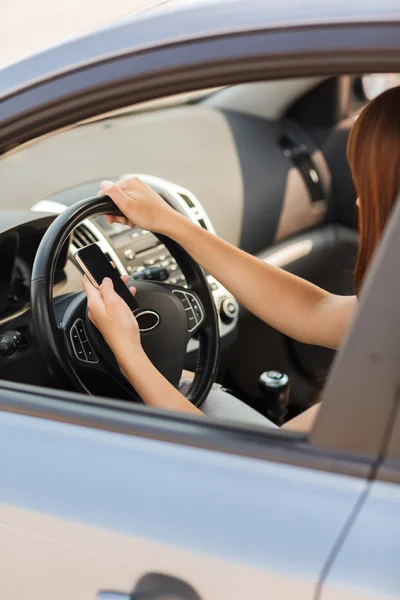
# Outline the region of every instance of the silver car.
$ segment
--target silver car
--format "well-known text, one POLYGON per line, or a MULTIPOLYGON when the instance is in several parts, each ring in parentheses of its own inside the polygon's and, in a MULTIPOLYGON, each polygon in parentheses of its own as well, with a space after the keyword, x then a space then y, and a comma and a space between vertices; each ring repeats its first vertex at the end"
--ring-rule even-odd
POLYGON ((400 70, 400 7, 398 1, 311 0, 268 3, 263 0, 206 0, 161 7, 39 53, 3 69, 0 78, 0 471, 0 598, 6 600, 115 600, 372 599, 400 598, 400 356, 399 305, 400 205, 396 208, 372 268, 354 321, 339 354, 291 341, 239 307, 233 296, 170 241, 144 231, 109 224, 102 215, 113 210, 111 203, 95 197, 100 181, 140 173, 169 203, 193 221, 259 257, 340 294, 353 294, 351 274, 358 245, 353 189, 345 155, 346 138, 356 114, 375 94, 398 81, 400 70), (81 276, 72 259, 74 251, 96 242, 121 272, 135 277, 144 308, 151 309, 167 286, 200 299, 203 310, 179 348, 171 330, 163 343, 156 329, 143 334, 155 365, 174 382, 184 367, 195 369, 200 344, 204 353, 192 400, 201 405, 216 375, 233 393, 262 413, 271 409, 257 382, 261 372, 275 368, 290 375, 289 414, 296 415, 322 397, 322 408, 310 434, 267 429, 226 420, 197 418, 146 407, 118 373, 102 338, 89 335, 81 276))

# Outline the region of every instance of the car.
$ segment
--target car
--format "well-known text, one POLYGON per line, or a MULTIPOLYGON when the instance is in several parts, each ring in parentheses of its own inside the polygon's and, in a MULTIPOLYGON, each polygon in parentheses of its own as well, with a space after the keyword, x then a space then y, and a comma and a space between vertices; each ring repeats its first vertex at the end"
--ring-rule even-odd
POLYGON ((109 199, 95 197, 100 181, 138 174, 189 219, 255 255, 339 294, 353 294, 352 272, 358 245, 355 193, 345 155, 348 132, 360 109, 379 91, 397 83, 400 70, 400 8, 394 0, 380 2, 283 0, 275 5, 258 0, 206 1, 165 5, 36 54, 2 69, 0 80, 0 180, 2 184, 0 219, 0 349, 1 597, 10 600, 63 598, 212 600, 272 597, 276 599, 398 598, 400 541, 400 449, 398 297, 400 210, 398 202, 370 272, 354 322, 338 354, 292 341, 246 312, 229 291, 166 238, 106 221, 102 215, 116 210, 109 199), (157 329, 141 338, 154 363, 174 383, 184 367, 195 368, 200 343, 207 353, 192 398, 200 405, 215 377, 250 406, 268 415, 270 397, 259 390, 260 373, 273 369, 287 373, 291 384, 289 415, 296 415, 322 397, 322 407, 310 434, 192 416, 147 407, 121 376, 103 340, 88 323, 80 273, 72 259, 75 251, 96 242, 120 272, 136 279, 140 307, 163 314, 173 302, 176 317, 161 338, 157 329), (180 320, 180 302, 197 302, 192 325, 180 320))

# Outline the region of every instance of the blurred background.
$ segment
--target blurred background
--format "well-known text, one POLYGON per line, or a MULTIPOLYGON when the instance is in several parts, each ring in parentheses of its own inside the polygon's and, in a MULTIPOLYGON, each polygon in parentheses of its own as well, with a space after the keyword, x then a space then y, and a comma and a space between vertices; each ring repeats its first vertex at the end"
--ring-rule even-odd
POLYGON ((46 47, 109 24, 118 20, 126 19, 139 12, 166 5, 186 4, 194 0, 42 0, 0 0, 0 67, 46 47))

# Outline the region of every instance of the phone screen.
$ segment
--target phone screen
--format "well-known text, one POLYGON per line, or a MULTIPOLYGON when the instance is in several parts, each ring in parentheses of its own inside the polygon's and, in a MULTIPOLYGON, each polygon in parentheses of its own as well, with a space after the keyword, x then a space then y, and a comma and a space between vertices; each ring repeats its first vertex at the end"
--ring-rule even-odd
POLYGON ((85 273, 95 281, 98 286, 100 286, 104 278, 108 277, 112 280, 115 291, 128 305, 131 310, 135 311, 139 306, 136 300, 120 277, 117 271, 113 267, 108 259, 97 244, 91 244, 75 252, 74 257, 79 266, 83 269, 85 273))

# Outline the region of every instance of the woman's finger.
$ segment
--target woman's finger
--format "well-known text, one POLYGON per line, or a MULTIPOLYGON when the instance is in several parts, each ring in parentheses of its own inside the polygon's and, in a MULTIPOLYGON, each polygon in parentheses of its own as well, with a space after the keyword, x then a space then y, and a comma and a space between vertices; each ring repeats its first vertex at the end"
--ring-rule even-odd
POLYGON ((104 192, 106 192, 109 187, 115 184, 112 182, 108 180, 103 180, 100 185, 101 190, 104 192))
POLYGON ((123 216, 109 215, 104 215, 105 219, 111 224, 115 223, 119 223, 133 228, 135 226, 130 220, 123 216))
POLYGON ((129 276, 127 275, 122 275, 121 278, 124 283, 127 284, 128 280, 129 280, 129 276))
POLYGON ((88 301, 88 305, 92 311, 95 310, 101 309, 102 303, 101 295, 97 289, 92 285, 86 275, 83 278, 83 284, 87 297, 88 301))
POLYGON ((136 291, 137 291, 135 287, 134 286, 130 286, 132 287, 129 287, 129 289, 132 295, 134 296, 136 295, 136 291))
POLYGON ((132 226, 130 222, 127 218, 123 216, 119 216, 105 215, 107 219, 110 223, 119 223, 125 225, 132 226))
POLYGON ((103 300, 106 307, 114 306, 115 304, 120 298, 115 291, 112 280, 106 276, 103 281, 99 289, 103 300))
POLYGON ((106 181, 101 183, 101 188, 105 194, 109 196, 118 207, 123 214, 126 214, 128 208, 132 201, 132 199, 125 194, 118 185, 114 184, 111 182, 106 181))
POLYGON ((93 297, 93 290, 95 290, 94 286, 92 285, 86 275, 84 275, 83 278, 83 286, 85 290, 86 294, 88 298, 89 299, 93 297))

